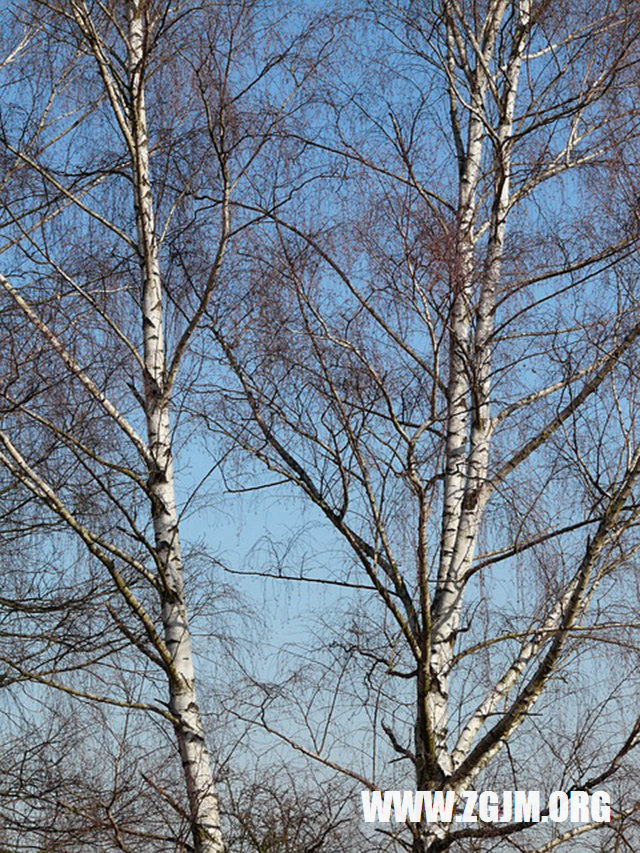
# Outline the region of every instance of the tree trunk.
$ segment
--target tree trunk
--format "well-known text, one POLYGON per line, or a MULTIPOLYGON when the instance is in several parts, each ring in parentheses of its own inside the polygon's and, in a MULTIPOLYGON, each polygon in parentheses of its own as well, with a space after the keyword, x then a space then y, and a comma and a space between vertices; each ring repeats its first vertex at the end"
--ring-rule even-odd
POLYGON ((163 296, 155 231, 155 219, 151 183, 144 87, 145 12, 142 0, 132 0, 129 5, 129 50, 136 216, 142 272, 145 382, 144 396, 147 431, 152 464, 149 471, 148 484, 159 573, 161 577, 162 619, 165 641, 171 655, 169 677, 170 709, 176 720, 175 727, 191 812, 192 829, 196 853, 221 853, 224 848, 220 827, 218 800, 196 694, 193 656, 184 586, 174 485, 174 472, 171 444, 170 398, 167 386, 163 324, 163 296))

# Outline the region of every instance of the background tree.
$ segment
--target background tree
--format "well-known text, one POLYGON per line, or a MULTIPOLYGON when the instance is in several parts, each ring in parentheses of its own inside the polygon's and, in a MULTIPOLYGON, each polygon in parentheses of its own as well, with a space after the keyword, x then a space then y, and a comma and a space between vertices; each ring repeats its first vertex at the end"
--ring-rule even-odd
MULTIPOLYGON (((302 753, 368 788, 576 788, 612 787, 616 821, 602 845, 635 844, 632 751, 637 745, 640 722, 635 713, 637 641, 636 564, 640 447, 637 440, 637 143, 636 78, 639 21, 629 3, 590 4, 520 0, 446 3, 368 3, 318 96, 317 112, 306 114, 296 134, 311 165, 326 159, 332 172, 283 211, 280 197, 250 210, 271 218, 233 291, 210 311, 212 337, 222 349, 232 374, 223 411, 207 411, 208 424, 262 461, 279 482, 293 483, 329 525, 324 542, 336 570, 314 575, 317 582, 343 585, 345 622, 324 621, 325 658, 309 655, 279 692, 266 683, 260 703, 251 695, 244 713, 302 753)), ((565 841, 575 850, 575 831, 510 823, 498 826, 410 826, 392 843, 418 851, 500 849, 551 850, 565 841)), ((295 550, 286 565, 256 567, 258 574, 298 576, 295 550)))

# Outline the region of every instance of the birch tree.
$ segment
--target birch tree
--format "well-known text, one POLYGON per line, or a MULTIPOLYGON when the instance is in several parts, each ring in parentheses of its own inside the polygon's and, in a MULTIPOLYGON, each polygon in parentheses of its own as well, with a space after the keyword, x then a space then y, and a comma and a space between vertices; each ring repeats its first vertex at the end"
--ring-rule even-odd
MULTIPOLYGON (((176 505, 169 408, 177 364, 168 364, 164 336, 164 307, 159 264, 154 201, 151 188, 149 137, 145 91, 149 11, 146 3, 127 3, 126 19, 113 8, 104 14, 127 46, 121 67, 116 67, 99 26, 83 4, 72 3, 54 12, 60 23, 74 34, 79 50, 92 55, 115 121, 125 144, 134 201, 136 233, 134 238, 107 221, 107 228, 134 252, 139 264, 140 312, 142 343, 140 349, 97 302, 89 287, 84 287, 54 262, 57 273, 99 316, 140 369, 140 395, 144 432, 115 404, 103 378, 97 382, 91 371, 55 327, 55 320, 40 312, 26 291, 4 275, 0 279, 5 296, 39 339, 37 349, 45 347, 71 382, 77 383, 84 407, 101 411, 130 446, 137 460, 108 459, 105 451, 86 446, 79 435, 35 411, 31 417, 68 445, 88 474, 102 466, 129 485, 138 487, 149 502, 153 533, 146 540, 152 561, 152 568, 86 521, 61 493, 61 484, 54 484, 20 445, 20 429, 17 435, 6 422, 0 438, 3 468, 72 530, 94 558, 102 564, 124 601, 136 628, 128 627, 117 613, 111 614, 121 628, 166 675, 169 694, 168 708, 154 707, 173 725, 179 747, 192 818, 194 845, 198 851, 222 851, 218 800, 196 694, 191 636, 188 623, 176 505), (124 571, 125 567, 157 594, 160 612, 158 622, 124 571)), ((51 169, 36 161, 31 152, 7 140, 6 145, 22 167, 34 169, 63 198, 68 197, 100 221, 105 219, 82 202, 80 193, 66 191, 51 169)), ((7 409, 29 417, 25 396, 9 399, 7 409)), ((136 522, 130 517, 131 534, 138 532, 136 522)))
MULTIPOLYGON (((21 657, 4 645, 5 684, 30 683, 85 701, 151 715, 172 729, 181 762, 191 840, 166 837, 163 843, 202 853, 220 853, 224 848, 215 773, 222 757, 210 755, 196 683, 186 575, 204 584, 210 562, 192 552, 185 555, 180 535, 182 517, 213 471, 183 478, 182 509, 178 504, 175 442, 189 436, 188 409, 202 349, 201 325, 217 289, 224 286, 226 256, 233 239, 247 227, 252 217, 232 216, 231 203, 236 194, 255 199, 266 159, 278 157, 278 130, 300 104, 300 92, 313 67, 304 53, 314 31, 309 19, 262 3, 190 4, 135 0, 94 4, 75 0, 68 2, 30 2, 5 12, 8 53, 3 71, 2 148, 2 380, 0 448, 4 521, 18 543, 30 536, 48 555, 20 570, 35 603, 22 605, 19 591, 2 601, 34 651, 21 657), (70 619, 78 624, 78 643, 66 655, 59 653, 70 619), (45 563, 70 593, 66 596, 45 582, 45 563), (43 612, 63 614, 44 630, 43 612)), ((113 841, 127 850, 134 840, 125 832, 113 841)), ((324 50, 320 33, 311 54, 324 50)), ((214 602, 222 586, 206 594, 214 602)))
MULTIPOLYGON (((637 654, 635 588, 640 450, 637 440, 637 145, 636 78, 639 19, 629 3, 592 4, 520 1, 447 3, 370 3, 349 44, 354 64, 345 56, 320 97, 326 112, 297 132, 311 151, 335 164, 333 175, 289 212, 274 204, 258 208, 273 224, 256 251, 241 305, 211 316, 212 337, 225 354, 231 374, 223 413, 207 412, 208 424, 258 458, 274 475, 264 483, 292 483, 326 522, 328 549, 342 542, 340 572, 331 564, 306 577, 295 564, 256 565, 256 574, 340 587, 346 599, 344 626, 324 621, 332 662, 306 660, 287 694, 265 685, 263 699, 242 712, 296 750, 367 789, 571 788, 589 790, 611 783, 617 794, 613 831, 593 824, 579 830, 605 833, 604 847, 634 842, 628 816, 637 806, 628 780, 640 725, 634 706, 633 654, 637 654), (362 51, 353 48, 363 20, 368 27, 362 51), (299 710, 306 669, 311 703, 299 710), (295 727, 283 728, 288 694, 295 727), (320 679, 330 682, 320 715, 320 679), (338 724, 341 700, 349 721, 338 724)), ((402 832, 382 827, 382 846, 424 851, 499 849, 543 851, 576 844, 574 830, 553 832, 509 820, 504 825, 408 824, 402 832)))

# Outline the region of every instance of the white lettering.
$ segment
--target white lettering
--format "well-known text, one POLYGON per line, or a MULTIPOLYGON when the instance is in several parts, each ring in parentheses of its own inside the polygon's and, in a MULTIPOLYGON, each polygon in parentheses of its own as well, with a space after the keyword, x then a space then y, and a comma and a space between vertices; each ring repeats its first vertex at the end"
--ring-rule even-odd
POLYGON ((591 815, 593 820, 597 822, 610 822, 610 795, 604 791, 600 790, 593 793, 591 799, 591 815))
POLYGON ((521 791, 519 790, 514 792, 514 820, 517 822, 539 822, 540 818, 540 791, 521 791))
POLYGON ((478 798, 477 792, 473 791, 463 791, 462 796, 466 798, 466 802, 462 817, 462 822, 471 822, 469 823, 477 822, 477 816, 472 813, 474 809, 478 798))
POLYGON ((387 823, 390 821, 390 817, 392 802, 392 797, 395 792, 385 791, 383 800, 381 791, 361 791, 364 820, 369 823, 378 821, 387 823))
POLYGON ((571 822, 589 822, 589 794, 585 791, 572 791, 570 795, 570 818, 571 822))
POLYGON ((425 792, 416 790, 414 798, 414 792, 409 790, 392 792, 394 813, 396 822, 406 822, 408 818, 409 822, 419 823, 421 819, 422 806, 425 792))
POLYGON ((480 794, 478 806, 478 812, 480 820, 484 822, 494 822, 498 820, 499 809, 498 804, 499 801, 497 793, 490 791, 484 791, 480 794))
POLYGON ((431 823, 441 822, 450 823, 453 818, 453 814, 455 803, 455 793, 452 791, 442 792, 444 791, 423 791, 424 799, 424 810, 426 822, 431 823))
POLYGON ((553 791, 549 797, 549 817, 552 822, 561 822, 567 820, 569 813, 569 802, 567 794, 562 791, 553 791))
POLYGON ((511 821, 513 816, 513 792, 509 790, 510 791, 503 791, 503 811, 500 822, 503 823, 507 823, 511 821))

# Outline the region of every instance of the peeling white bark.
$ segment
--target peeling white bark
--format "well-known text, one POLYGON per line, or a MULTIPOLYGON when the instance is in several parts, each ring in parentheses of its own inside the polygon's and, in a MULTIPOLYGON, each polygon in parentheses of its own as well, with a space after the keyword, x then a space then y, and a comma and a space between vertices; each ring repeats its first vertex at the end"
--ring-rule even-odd
MULTIPOLYGON (((495 43, 508 3, 498 3, 487 19, 482 44, 475 42, 475 70, 467 69, 477 82, 471 98, 466 141, 459 148, 460 182, 458 204, 457 244, 451 279, 452 299, 450 334, 446 455, 443 502, 443 521, 438 581, 433 603, 429 656, 430 664, 427 716, 433 728, 437 764, 446 775, 452 772, 460 755, 451 756, 448 745, 449 689, 448 683, 468 572, 474 557, 486 495, 491 433, 491 340, 495 291, 500 278, 507 215, 509 204, 511 137, 517 89, 529 18, 525 8, 518 23, 509 64, 501 73, 502 88, 502 107, 496 132, 493 200, 488 243, 483 269, 476 270, 476 234, 477 195, 487 143, 487 95, 495 97, 496 83, 489 72, 495 43), (475 332, 471 334, 470 320, 471 302, 480 278, 481 293, 475 332)), ((449 30, 456 30, 459 11, 452 3, 449 30)), ((461 40, 462 34, 448 36, 450 47, 461 40)), ((450 101, 455 102, 457 96, 451 79, 450 101)), ((457 121, 458 111, 453 109, 452 118, 457 121)))
POLYGON ((174 470, 171 444, 170 399, 167 391, 164 335, 163 294, 156 239, 144 87, 145 3, 140 0, 131 0, 128 7, 129 25, 129 67, 132 102, 132 135, 134 143, 135 202, 142 275, 145 382, 144 397, 149 449, 152 458, 148 480, 159 574, 161 578, 162 616, 165 642, 172 658, 169 673, 170 709, 176 720, 175 727, 191 812, 192 828, 196 853, 221 853, 224 848, 220 827, 218 799, 196 693, 193 653, 186 603, 174 486, 174 470))

